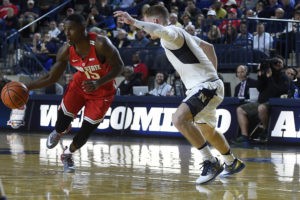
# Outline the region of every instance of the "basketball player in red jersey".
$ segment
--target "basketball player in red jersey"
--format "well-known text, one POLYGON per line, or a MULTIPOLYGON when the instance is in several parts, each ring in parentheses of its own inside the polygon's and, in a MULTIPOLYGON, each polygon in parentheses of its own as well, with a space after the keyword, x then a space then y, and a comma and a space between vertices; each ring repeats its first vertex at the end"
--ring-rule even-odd
POLYGON ((97 128, 111 104, 116 90, 114 83, 114 78, 118 76, 122 71, 124 65, 121 59, 118 51, 112 44, 108 38, 94 33, 87 33, 85 29, 85 20, 81 15, 73 14, 66 18, 65 25, 65 33, 67 37, 67 43, 59 49, 56 58, 56 62, 49 73, 43 77, 27 84, 29 90, 45 87, 54 83, 58 80, 65 70, 68 62, 78 70, 74 75, 73 80, 69 84, 67 89, 64 95, 58 112, 58 116, 54 131, 48 136, 47 143, 48 148, 53 148, 58 144, 60 137, 68 132, 72 120, 77 114, 83 106, 85 106, 83 123, 79 131, 75 136, 70 146, 66 147, 62 155, 62 160, 64 164, 64 172, 73 172, 75 168, 72 157, 72 153, 84 145, 92 132, 97 128))

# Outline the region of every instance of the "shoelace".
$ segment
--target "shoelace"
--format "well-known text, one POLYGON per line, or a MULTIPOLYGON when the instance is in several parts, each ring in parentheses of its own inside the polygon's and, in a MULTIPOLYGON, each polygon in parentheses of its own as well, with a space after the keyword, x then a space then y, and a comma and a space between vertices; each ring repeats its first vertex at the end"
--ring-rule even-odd
POLYGON ((202 165, 201 170, 203 167, 203 170, 201 174, 203 176, 207 175, 207 171, 208 172, 210 168, 212 163, 209 161, 207 160, 203 162, 202 165))
POLYGON ((225 169, 228 170, 233 170, 236 165, 237 160, 234 160, 232 164, 230 165, 226 165, 224 162, 225 166, 225 169))

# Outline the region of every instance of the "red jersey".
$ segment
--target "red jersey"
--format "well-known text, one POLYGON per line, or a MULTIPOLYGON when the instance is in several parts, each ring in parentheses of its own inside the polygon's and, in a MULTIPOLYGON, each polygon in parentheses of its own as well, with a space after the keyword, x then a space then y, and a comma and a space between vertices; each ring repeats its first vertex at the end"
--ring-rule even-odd
POLYGON ((95 46, 95 42, 97 35, 96 33, 89 33, 90 42, 90 46, 89 53, 87 57, 83 59, 79 56, 75 50, 74 46, 69 46, 69 54, 70 62, 71 66, 72 66, 78 70, 73 77, 73 82, 77 87, 79 92, 85 94, 86 98, 91 99, 109 97, 114 95, 116 90, 113 80, 105 84, 100 86, 96 91, 87 93, 88 92, 84 92, 81 85, 83 81, 90 80, 96 80, 104 76, 110 71, 112 67, 106 62, 102 63, 98 60, 96 53, 95 46))

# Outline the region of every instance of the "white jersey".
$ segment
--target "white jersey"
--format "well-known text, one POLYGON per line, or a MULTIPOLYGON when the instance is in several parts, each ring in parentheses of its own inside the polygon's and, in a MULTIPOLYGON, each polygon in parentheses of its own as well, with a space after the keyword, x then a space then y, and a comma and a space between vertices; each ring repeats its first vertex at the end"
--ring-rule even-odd
POLYGON ((205 82, 214 80, 218 79, 217 71, 212 63, 208 58, 200 46, 199 47, 201 40, 195 36, 193 36, 188 33, 183 29, 175 26, 170 26, 164 27, 158 24, 136 21, 135 26, 142 29, 151 34, 157 36, 161 38, 161 43, 166 53, 168 59, 173 66, 179 74, 186 88, 190 89, 201 84, 205 82))
POLYGON ((161 38, 161 43, 163 47, 170 62, 179 74, 181 78, 187 89, 190 89, 202 83, 213 80, 217 79, 218 77, 217 73, 215 68, 202 49, 192 36, 183 29, 173 26, 167 27, 168 29, 172 29, 177 32, 178 36, 177 41, 181 39, 183 43, 181 47, 177 49, 169 42, 161 38))

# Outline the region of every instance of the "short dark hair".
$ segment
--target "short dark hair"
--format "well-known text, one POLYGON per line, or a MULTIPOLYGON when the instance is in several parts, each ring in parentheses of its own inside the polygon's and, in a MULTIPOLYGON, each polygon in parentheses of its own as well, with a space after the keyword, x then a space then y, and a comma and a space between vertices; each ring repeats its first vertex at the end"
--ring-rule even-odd
POLYGON ((84 26, 86 25, 86 21, 84 17, 82 15, 78 14, 72 14, 68 16, 65 20, 66 21, 72 21, 83 26, 84 26))
POLYGON ((163 19, 164 23, 167 23, 169 19, 169 13, 166 7, 158 5, 153 5, 155 6, 152 6, 145 11, 145 16, 149 17, 153 17, 154 16, 159 17, 162 21, 163 19))

